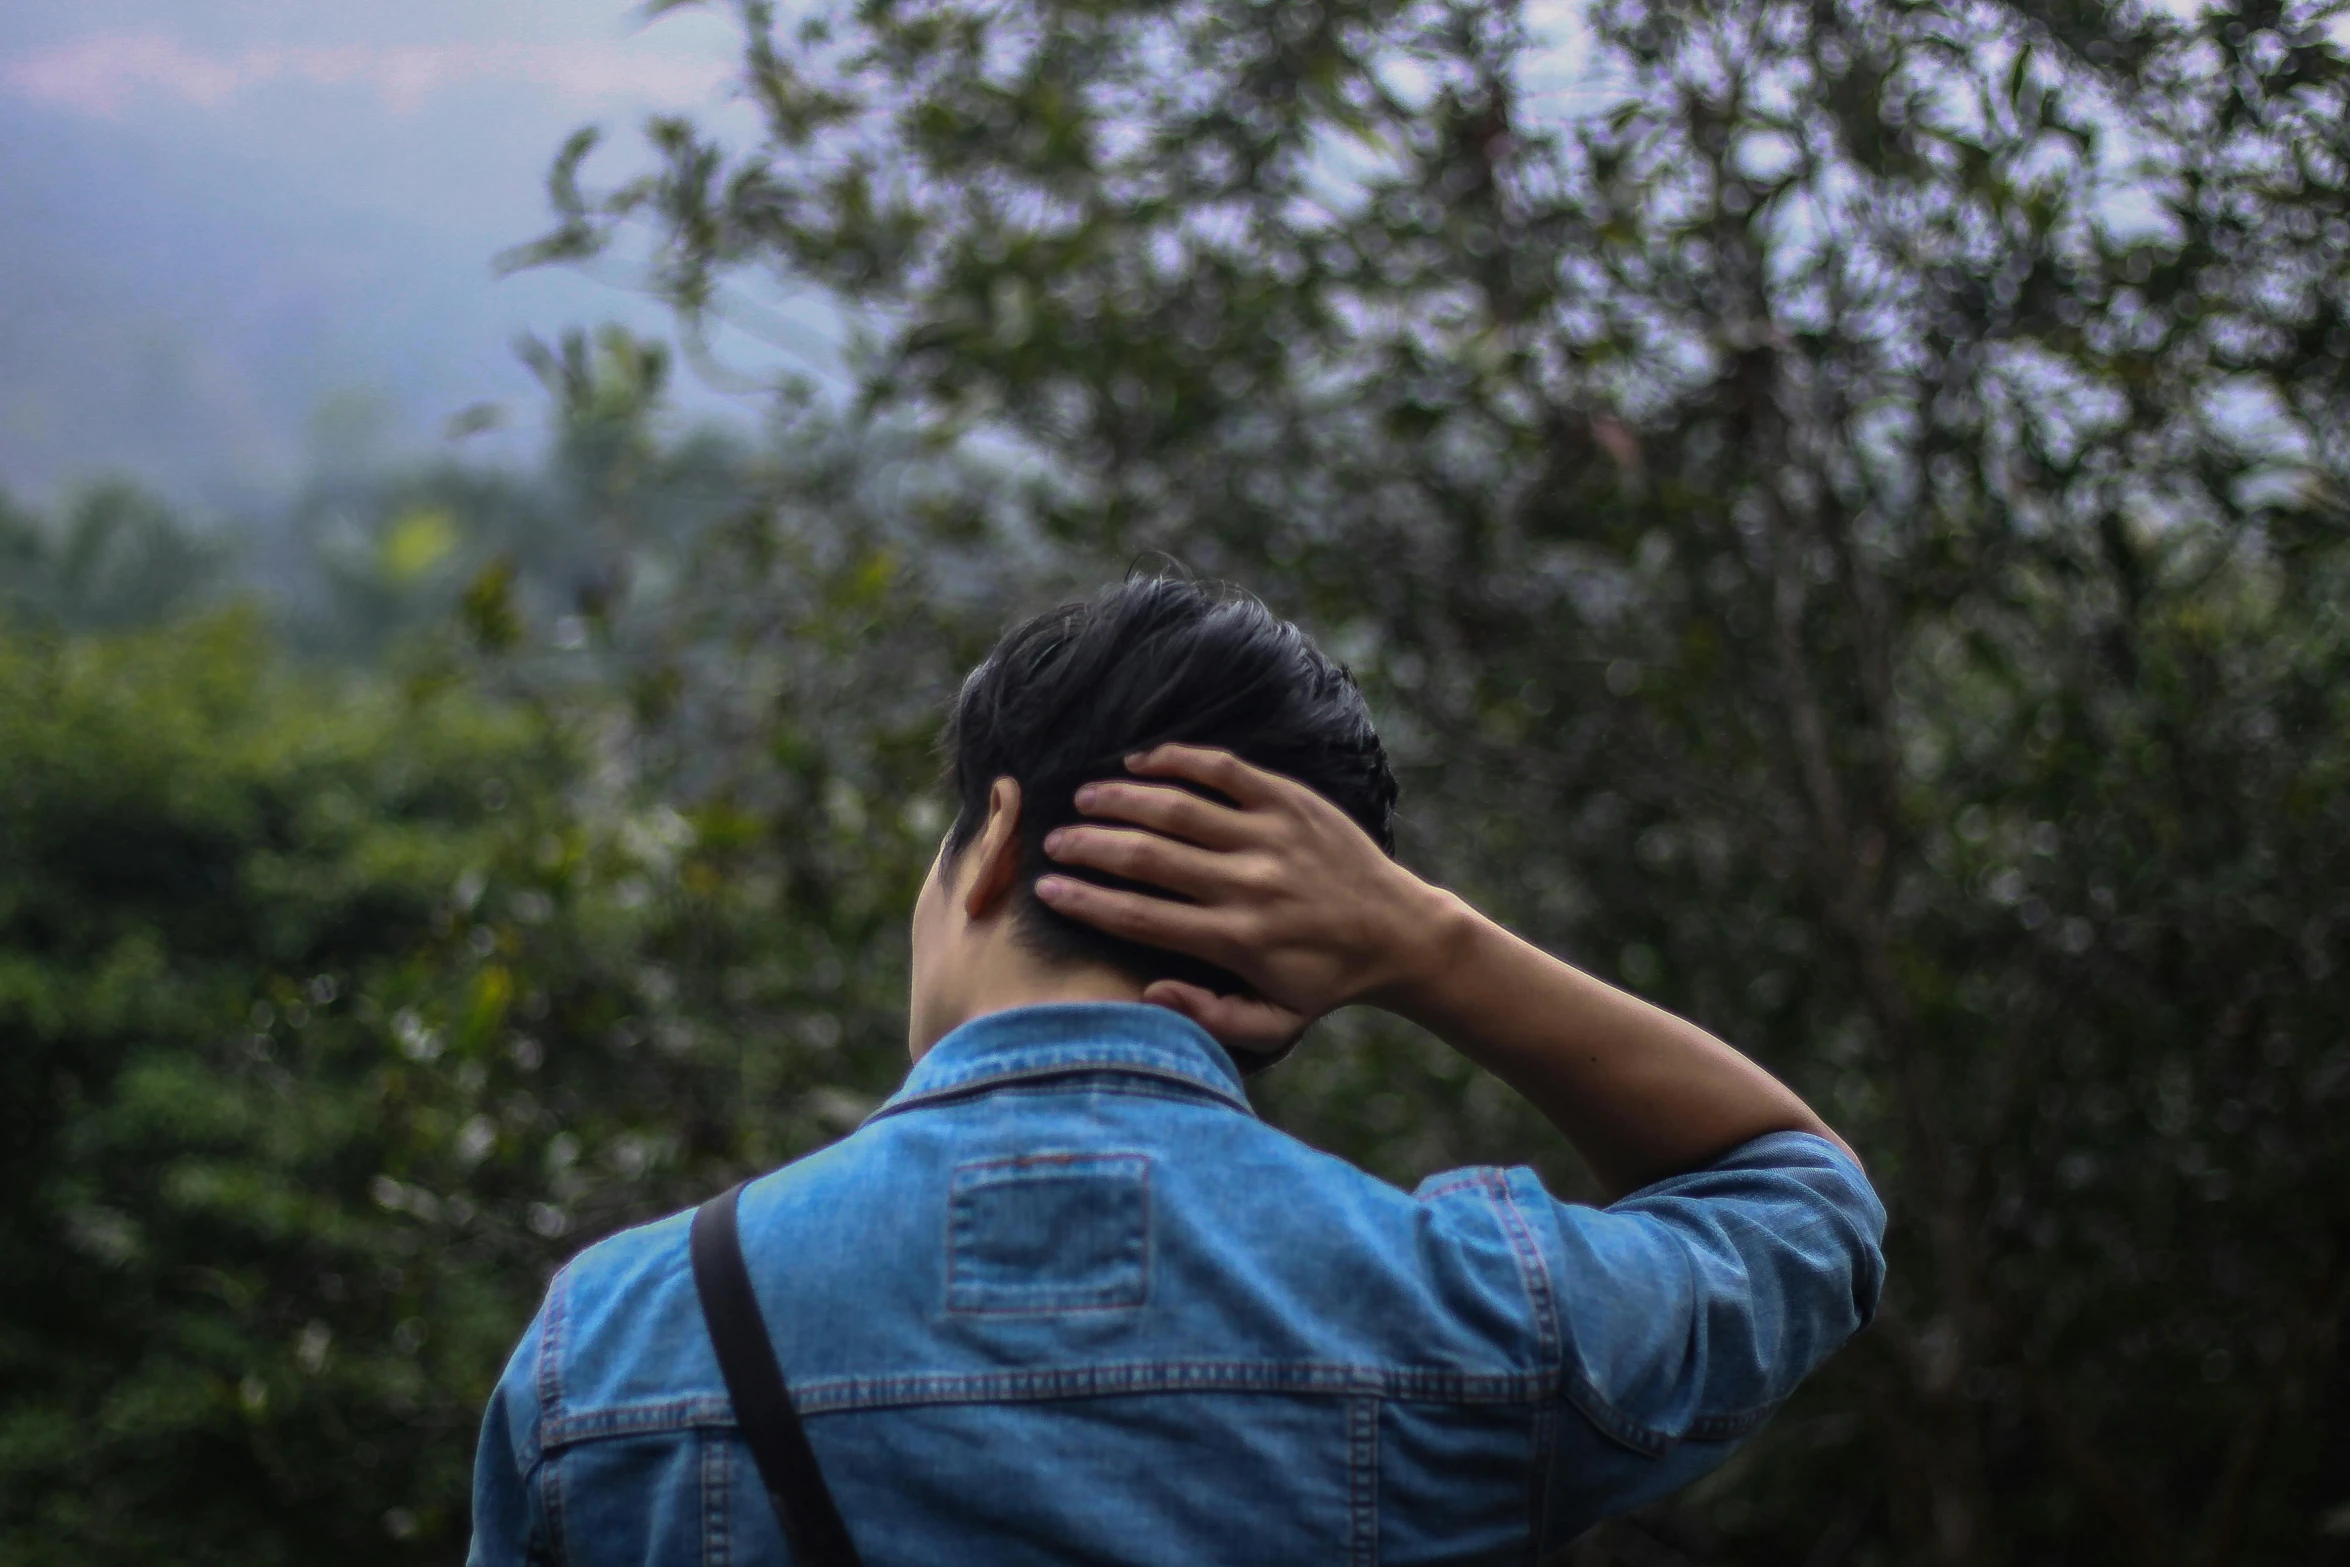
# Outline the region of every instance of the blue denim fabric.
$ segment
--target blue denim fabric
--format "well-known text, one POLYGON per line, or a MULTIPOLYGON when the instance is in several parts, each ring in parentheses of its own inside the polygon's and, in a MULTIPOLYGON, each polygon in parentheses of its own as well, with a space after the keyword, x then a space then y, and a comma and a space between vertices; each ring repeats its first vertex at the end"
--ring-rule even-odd
MULTIPOLYGON (((1600 1210, 1553 1200, 1528 1169, 1473 1168, 1434 1177, 1408 1195, 1259 1122, 1220 1046, 1176 1013, 1135 1005, 1055 1005, 987 1015, 953 1032, 918 1063, 901 1090, 850 1138, 751 1184, 739 1208, 751 1275, 792 1394, 854 1539, 872 1566, 962 1563, 1520 1563, 1713 1467, 1874 1311, 1884 1212, 1861 1171, 1828 1143, 1800 1134, 1772 1135, 1600 1210)), ((780 1564, 789 1558, 732 1415, 696 1303, 682 1214, 604 1240, 559 1273, 492 1398, 479 1451, 472 1563, 780 1564)))

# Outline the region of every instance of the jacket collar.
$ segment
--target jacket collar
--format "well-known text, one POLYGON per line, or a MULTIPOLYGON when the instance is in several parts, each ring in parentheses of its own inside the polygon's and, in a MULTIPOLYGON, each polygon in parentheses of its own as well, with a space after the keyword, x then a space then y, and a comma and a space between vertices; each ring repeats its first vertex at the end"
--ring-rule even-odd
POLYGON ((1134 1003, 1084 1002, 1034 1005, 986 1014, 962 1024, 942 1038, 915 1064, 904 1083, 869 1120, 940 1100, 960 1097, 1008 1083, 1082 1073, 1112 1073, 1179 1083, 1253 1115, 1232 1058, 1194 1022, 1166 1008, 1134 1003))

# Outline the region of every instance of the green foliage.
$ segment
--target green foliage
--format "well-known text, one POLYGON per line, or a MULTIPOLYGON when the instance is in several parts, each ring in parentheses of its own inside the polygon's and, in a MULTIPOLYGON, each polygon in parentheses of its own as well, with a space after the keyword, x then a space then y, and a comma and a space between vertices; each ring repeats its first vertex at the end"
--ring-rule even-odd
POLYGON ((322 478, 299 499, 289 523, 293 580, 277 594, 291 640, 311 650, 356 663, 378 658, 407 639, 437 636, 454 611, 493 646, 519 646, 526 621, 536 621, 568 647, 629 641, 664 598, 704 534, 741 506, 763 469, 759 458, 713 432, 672 433, 663 404, 668 372, 665 350, 608 326, 593 341, 575 331, 553 347, 527 339, 518 347, 549 393, 552 435, 542 469, 521 474, 449 461, 408 471, 322 478))
POLYGON ((310 686, 276 672, 259 628, 235 617, 120 641, 11 636, 0 656, 7 881, 0 905, 0 1013, 7 1036, 5 1230, 7 1409, 0 1421, 0 1552, 15 1560, 301 1560, 322 1549, 380 1555, 385 1499, 430 1496, 423 1524, 449 1509, 465 1423, 543 1246, 514 1247, 522 1227, 489 1187, 464 1209, 465 1240, 450 1250, 408 1212, 402 1179, 452 1175, 460 1122, 492 1102, 490 1047, 466 1037, 458 1072, 426 1071, 423 1017, 452 1005, 432 955, 454 938, 449 890, 467 866, 494 864, 508 829, 482 802, 492 784, 538 807, 555 758, 513 722, 454 702, 416 710, 379 694, 310 686))
POLYGON ((9 1394, 0 1437, 0 1555, 22 1562, 372 1560, 462 1541, 471 1433, 505 1350, 575 1226, 591 1234, 687 1198, 745 1159, 778 1159, 839 1126, 845 1087, 800 1104, 808 1081, 881 1085, 897 1040, 855 1039, 815 1011, 796 1034, 734 1031, 799 994, 882 1012, 894 973, 832 963, 807 985, 712 962, 724 952, 770 964, 788 954, 726 945, 727 916, 762 897, 725 876, 729 824, 595 795, 576 746, 530 708, 287 671, 248 616, 119 639, 12 637, 0 647, 0 1028, 7 1036, 0 1270, 9 1304, 0 1340, 9 1394))
MULTIPOLYGON (((291 642, 373 667, 301 667, 238 615, 101 633, 173 611, 180 576, 151 509, 58 530, 0 514, 15 626, 0 644, 0 1000, 5 1080, 0 1556, 27 1561, 455 1556, 473 1417, 549 1265, 585 1239, 837 1136, 901 1070, 904 917, 944 819, 928 747, 939 703, 1006 616, 1160 550, 1245 581, 1312 626, 1366 681, 1405 776, 1405 854, 1551 946, 1704 1021, 1794 1080, 1861 1146, 1896 1213, 1885 1317, 1715 1480, 1583 1545, 1580 1561, 2309 1563, 2350 1559, 2350 1375, 2334 1351, 2350 1296, 2350 1044, 2350 446, 2350 71, 2316 7, 2165 16, 2096 6, 1601 5, 1591 19, 1616 106, 1567 123, 1542 118, 1519 12, 1374 0, 929 3, 741 14, 755 146, 657 123, 658 175, 598 193, 577 137, 556 165, 554 261, 644 224, 690 335, 747 273, 825 289, 861 331, 853 416, 791 399, 758 451, 668 430, 663 352, 615 333, 530 348, 558 417, 543 473, 443 469, 318 488, 298 522, 322 584, 286 612, 291 642)), ((1268 1115, 1388 1176, 1509 1158, 1578 1179, 1554 1133, 1432 1041, 1373 1017, 1340 1016, 1262 1088, 1268 1115)))
MULTIPOLYGON (((490 1385, 552 1266, 586 1239, 695 1200, 735 1171, 780 1163, 855 1125, 904 1068, 904 918, 944 823, 930 750, 937 701, 980 633, 921 606, 952 596, 907 563, 900 540, 857 521, 872 449, 797 450, 790 484, 762 490, 691 444, 644 454, 727 493, 730 521, 656 585, 661 555, 621 543, 601 580, 621 582, 591 639, 546 626, 500 556, 460 591, 458 636, 415 642, 379 671, 299 664, 245 610, 129 634, 0 633, 0 1031, 7 1034, 0 1335, 0 1558, 29 1561, 444 1559, 463 1545, 472 1432, 490 1385)), ((606 470, 591 499, 627 526, 648 492, 606 470)), ((430 527, 462 542, 495 522, 451 505, 430 527)))
POLYGON ((149 623, 189 606, 223 573, 225 549, 184 526, 161 502, 128 483, 108 482, 90 488, 74 498, 55 521, 21 513, 0 494, 0 616, 31 617, 74 629, 100 629, 149 623))
MULTIPOLYGON (((1883 1325, 1731 1474, 1644 1525, 1699 1559, 2303 1561, 2340 1545, 2338 1361, 2350 1239, 2339 1137, 2341 979, 2343 550, 2350 471, 2350 68, 2320 6, 2213 11, 2187 22, 2130 7, 1608 4, 1591 16, 1615 107, 1559 124, 1528 94, 1528 22, 1517 10, 1376 1, 861 5, 794 16, 744 0, 744 85, 764 136, 734 149, 680 121, 653 127, 662 176, 596 193, 576 140, 558 167, 549 260, 589 253, 639 222, 690 326, 744 273, 827 287, 865 323, 863 406, 886 420, 1022 455, 1037 475, 1014 509, 1077 575, 1154 547, 1241 578, 1310 621, 1363 672, 1406 766, 1408 852, 1545 940, 1709 1022, 1824 1099, 1866 1151, 1895 1201, 1894 1280, 1883 1325)), ((1436 1051, 1354 1025, 1267 1091, 1289 1123, 1382 1169, 1542 1146, 1436 1051)), ((1593 1542, 1594 1559, 1647 1549, 1633 1528, 1593 1542)))

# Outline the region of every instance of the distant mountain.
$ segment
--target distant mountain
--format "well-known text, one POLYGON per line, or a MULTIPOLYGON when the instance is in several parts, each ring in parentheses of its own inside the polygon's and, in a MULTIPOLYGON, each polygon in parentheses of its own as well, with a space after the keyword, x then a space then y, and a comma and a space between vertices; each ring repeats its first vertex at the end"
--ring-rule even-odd
MULTIPOLYGON (((543 170, 562 137, 585 119, 607 123, 620 150, 649 107, 712 107, 727 61, 724 31, 626 37, 622 12, 550 40, 545 7, 321 7, 301 19, 324 42, 273 39, 251 8, 110 4, 86 13, 114 30, 58 35, 58 13, 0 22, 0 488, 37 502, 101 473, 125 473, 187 498, 218 503, 282 490, 314 467, 430 450, 455 412, 487 400, 535 411, 537 389, 509 348, 515 334, 610 319, 659 332, 662 310, 628 290, 560 271, 496 279, 490 258, 543 223, 543 170), (483 12, 508 28, 485 39, 483 12), (453 36, 414 36, 419 20, 453 36), (370 39, 398 24, 406 37, 370 39)), ((725 418, 743 409, 685 378, 680 388, 691 410, 725 418)))
MULTIPOLYGON (((530 423, 540 396, 509 348, 515 335, 613 319, 652 334, 668 325, 661 309, 617 284, 554 271, 495 279, 490 258, 540 229, 546 164, 573 127, 594 120, 614 132, 594 169, 601 179, 628 168, 647 112, 679 109, 749 129, 748 114, 724 96, 738 41, 724 8, 681 13, 644 28, 620 0, 405 0, 398 6, 277 0, 77 0, 71 5, 0 5, 0 488, 38 503, 101 474, 127 474, 202 507, 283 495, 305 475, 441 450, 448 418, 475 403, 508 402, 530 423)), ((1527 81, 1543 115, 1570 115, 1603 101, 1605 84, 1586 74, 1580 0, 1529 0, 1528 20, 1551 39, 1527 81)), ((764 312, 758 341, 720 339, 720 355, 749 369, 815 368, 838 323, 817 304, 764 312)), ((688 415, 741 420, 753 411, 688 371, 676 379, 688 415)), ((523 452, 529 443, 496 434, 473 437, 469 450, 523 452)))

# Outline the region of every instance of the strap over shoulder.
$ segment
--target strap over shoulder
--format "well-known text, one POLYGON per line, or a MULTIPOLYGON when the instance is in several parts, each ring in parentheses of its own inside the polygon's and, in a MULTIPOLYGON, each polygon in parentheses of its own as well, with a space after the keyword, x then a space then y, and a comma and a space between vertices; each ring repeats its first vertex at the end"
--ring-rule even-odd
POLYGON ((700 1205, 690 1225, 690 1256, 697 1294, 742 1436, 746 1440, 797 1567, 859 1567, 860 1559, 842 1521, 793 1406, 758 1304, 741 1248, 736 1214, 742 1183, 700 1205))

